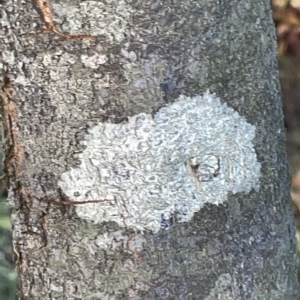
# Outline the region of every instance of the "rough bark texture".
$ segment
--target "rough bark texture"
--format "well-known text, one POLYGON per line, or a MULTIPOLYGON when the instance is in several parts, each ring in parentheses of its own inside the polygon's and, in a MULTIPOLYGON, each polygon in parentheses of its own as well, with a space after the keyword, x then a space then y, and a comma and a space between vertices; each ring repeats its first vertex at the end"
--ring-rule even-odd
POLYGON ((43 19, 31 1, 9 0, 0 2, 1 26, 0 32, 2 57, 0 66, 3 71, 1 96, 8 143, 5 165, 9 183, 9 202, 13 207, 14 245, 18 263, 20 299, 195 299, 199 300, 236 299, 297 299, 299 295, 296 276, 295 235, 288 189, 288 176, 284 142, 283 120, 278 79, 275 37, 268 0, 220 1, 211 0, 121 1, 53 1, 54 24, 63 31, 73 34, 90 34, 98 38, 67 39, 67 35, 40 30, 44 24, 43 19), (216 94, 250 123, 256 126, 255 148, 262 167, 259 191, 231 196, 227 202, 219 206, 210 204, 201 209, 189 223, 173 223, 169 230, 162 230, 156 234, 146 231, 140 234, 129 228, 121 228, 114 222, 95 224, 78 218, 73 207, 59 190, 57 184, 62 173, 79 163, 75 155, 84 149, 80 143, 88 128, 100 122, 121 123, 128 117, 142 112, 153 113, 159 108, 175 101, 181 93, 190 96, 200 95, 208 89, 216 94))

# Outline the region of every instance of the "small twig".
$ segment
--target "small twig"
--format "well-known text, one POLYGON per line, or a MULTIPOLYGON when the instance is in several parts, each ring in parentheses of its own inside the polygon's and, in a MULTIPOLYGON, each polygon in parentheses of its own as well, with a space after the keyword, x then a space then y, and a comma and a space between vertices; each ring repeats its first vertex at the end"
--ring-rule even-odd
POLYGON ((95 39, 96 37, 89 34, 85 34, 73 35, 66 33, 63 32, 56 27, 53 21, 53 14, 49 3, 48 0, 34 0, 39 13, 41 16, 45 26, 45 30, 52 32, 63 38, 68 39, 82 39, 86 38, 91 39, 95 39))

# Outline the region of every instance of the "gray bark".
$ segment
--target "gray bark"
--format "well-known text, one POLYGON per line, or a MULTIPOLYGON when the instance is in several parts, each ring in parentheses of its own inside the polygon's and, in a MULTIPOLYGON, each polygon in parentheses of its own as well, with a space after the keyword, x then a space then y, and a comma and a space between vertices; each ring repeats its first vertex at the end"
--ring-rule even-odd
POLYGON ((44 30, 40 31, 44 23, 36 7, 29 1, 8 0, 0 2, 2 28, 0 29, 2 58, 0 64, 3 71, 1 93, 4 121, 8 139, 5 167, 9 185, 9 202, 13 208, 12 216, 14 245, 18 266, 20 299, 196 299, 200 300, 229 299, 297 299, 299 295, 296 274, 296 258, 295 235, 288 188, 288 174, 284 143, 284 133, 280 91, 278 80, 275 35, 268 0, 220 1, 209 0, 123 1, 53 1, 52 5, 55 25, 61 30, 73 34, 90 34, 98 38, 67 39, 66 35, 44 30), (173 222, 168 229, 139 231, 112 221, 94 223, 78 217, 72 201, 57 187, 62 174, 81 164, 76 154, 84 152, 83 141, 88 130, 99 123, 126 124, 127 118, 141 113, 154 114, 159 108, 175 102, 180 95, 192 96, 201 95, 208 89, 257 128, 253 146, 261 166, 260 185, 257 191, 229 195, 228 200, 220 205, 206 203, 189 222, 173 222))

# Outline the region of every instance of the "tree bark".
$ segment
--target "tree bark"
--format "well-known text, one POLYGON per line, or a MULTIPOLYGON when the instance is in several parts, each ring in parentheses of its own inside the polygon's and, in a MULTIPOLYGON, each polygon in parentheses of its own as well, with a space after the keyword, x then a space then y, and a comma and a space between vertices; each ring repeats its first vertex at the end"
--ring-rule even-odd
POLYGON ((299 298, 296 260, 295 233, 288 187, 289 180, 284 144, 284 129, 277 67, 275 34, 268 0, 220 1, 170 0, 162 1, 125 0, 95 1, 28 1, 8 0, 1 2, 2 101, 4 126, 7 134, 7 149, 5 165, 9 189, 9 202, 13 208, 12 218, 14 246, 18 266, 20 299, 228 299, 295 299, 299 298))

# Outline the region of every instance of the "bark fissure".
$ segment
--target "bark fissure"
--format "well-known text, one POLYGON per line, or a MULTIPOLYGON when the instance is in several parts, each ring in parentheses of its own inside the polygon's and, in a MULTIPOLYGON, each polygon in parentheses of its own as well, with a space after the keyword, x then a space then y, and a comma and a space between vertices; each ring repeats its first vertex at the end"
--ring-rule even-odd
POLYGON ((57 35, 65 39, 90 39, 95 40, 96 38, 95 36, 88 34, 83 34, 73 35, 63 32, 57 28, 54 23, 53 18, 53 16, 49 1, 47 0, 33 0, 38 11, 41 17, 44 24, 45 24, 45 28, 42 30, 52 32, 57 35))

